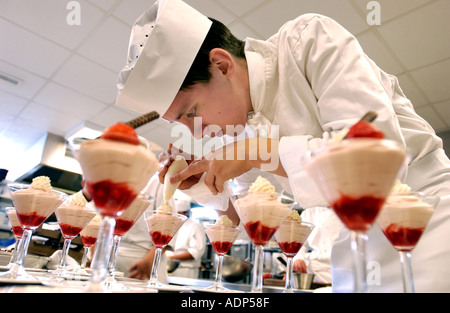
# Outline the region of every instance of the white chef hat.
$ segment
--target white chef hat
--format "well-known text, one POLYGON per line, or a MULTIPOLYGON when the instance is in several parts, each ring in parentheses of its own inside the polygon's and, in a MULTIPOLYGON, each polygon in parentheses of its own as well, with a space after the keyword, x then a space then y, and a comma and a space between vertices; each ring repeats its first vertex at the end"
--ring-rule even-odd
POLYGON ((157 0, 154 5, 140 16, 136 21, 131 32, 127 65, 120 72, 117 83, 118 91, 117 105, 133 110, 142 114, 152 111, 157 111, 161 116, 165 113, 173 101, 183 82, 210 28, 212 23, 208 18, 180 0, 157 0))

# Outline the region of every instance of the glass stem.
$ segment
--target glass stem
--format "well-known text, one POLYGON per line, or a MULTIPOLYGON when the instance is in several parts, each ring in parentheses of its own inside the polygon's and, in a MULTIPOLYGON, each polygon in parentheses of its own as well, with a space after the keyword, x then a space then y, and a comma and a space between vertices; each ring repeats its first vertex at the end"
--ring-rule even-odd
POLYGON ((91 278, 91 282, 88 287, 88 292, 89 290, 96 291, 101 291, 104 289, 102 284, 106 277, 108 263, 110 256, 112 245, 113 234, 115 226, 115 219, 108 216, 103 216, 101 226, 99 230, 99 234, 98 239, 96 243, 96 251, 94 255, 93 262, 92 266, 93 270, 91 278))
POLYGON ((115 267, 116 269, 117 258, 118 248, 120 243, 121 237, 119 236, 114 236, 113 247, 111 253, 109 262, 108 271, 109 276, 113 278, 114 277, 115 267))
POLYGON ((262 245, 255 245, 255 258, 252 279, 252 287, 251 292, 254 293, 262 293, 263 287, 263 281, 262 277, 263 275, 263 255, 264 251, 262 245))
POLYGON ((162 252, 162 248, 156 248, 156 249, 153 262, 149 283, 154 285, 158 283, 158 269, 160 262, 162 252))
POLYGON ((363 233, 355 231, 351 231, 351 248, 353 260, 354 274, 354 283, 355 281, 354 289, 356 293, 363 293, 367 292, 366 275, 366 248, 367 236, 363 233))
POLYGON ((63 248, 58 266, 58 270, 62 270, 66 267, 67 257, 70 246, 72 239, 65 239, 64 242, 63 248))
POLYGON ((401 264, 402 266, 403 286, 405 294, 406 293, 415 293, 413 277, 411 263, 411 253, 409 252, 399 251, 401 264))
POLYGON ((90 248, 85 246, 84 249, 84 251, 81 263, 81 270, 84 270, 86 267, 87 263, 87 259, 89 252, 90 248))
POLYGON ((32 234, 32 230, 28 229, 24 229, 22 240, 21 244, 19 244, 17 253, 16 258, 16 262, 15 262, 19 267, 23 267, 24 260, 28 250, 29 244, 31 240, 32 234))
POLYGON ((286 277, 285 288, 284 293, 293 293, 293 270, 293 258, 291 257, 287 257, 286 277))
POLYGON ((22 238, 19 239, 16 239, 14 250, 13 252, 10 260, 10 264, 15 263, 17 263, 18 251, 20 244, 21 246, 22 238))
POLYGON ((216 271, 215 283, 215 287, 222 287, 222 278, 223 260, 223 255, 221 254, 222 255, 218 255, 218 259, 216 271))

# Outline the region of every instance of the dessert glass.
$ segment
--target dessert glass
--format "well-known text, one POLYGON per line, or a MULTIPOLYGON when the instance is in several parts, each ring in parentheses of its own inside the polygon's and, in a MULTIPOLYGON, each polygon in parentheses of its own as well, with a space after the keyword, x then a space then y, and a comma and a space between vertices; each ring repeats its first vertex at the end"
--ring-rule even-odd
POLYGON ((64 243, 63 248, 57 269, 51 274, 62 277, 69 275, 66 269, 67 258, 72 240, 80 233, 95 216, 96 212, 85 207, 76 205, 70 203, 70 196, 63 204, 56 209, 55 214, 59 224, 61 233, 64 239, 64 243))
POLYGON ((170 212, 164 212, 157 210, 151 210, 144 212, 144 216, 152 242, 156 249, 151 274, 147 287, 154 288, 167 288, 168 286, 159 282, 158 279, 158 269, 163 248, 166 247, 187 219, 187 217, 183 215, 170 212))
POLYGON ((16 262, 17 255, 17 251, 21 241, 22 241, 23 231, 23 229, 18 218, 16 211, 14 207, 6 207, 5 210, 9 220, 13 234, 14 234, 16 240, 15 242, 15 246, 9 264, 5 267, 10 268, 12 268, 14 263, 16 262))
POLYGON ((354 272, 354 292, 367 292, 366 273, 366 251, 367 231, 371 228, 387 197, 401 168, 405 165, 406 153, 404 149, 399 143, 389 140, 369 138, 353 138, 334 143, 310 152, 303 159, 306 171, 316 184, 336 214, 350 232, 354 272))
POLYGON ((264 250, 263 246, 269 241, 278 228, 282 221, 289 213, 291 209, 296 203, 290 198, 278 193, 268 193, 249 192, 234 195, 230 198, 233 204, 247 233, 255 246, 255 255, 254 264, 252 272, 252 282, 251 293, 262 293, 263 285, 263 258, 264 250))
POLYGON ((403 288, 405 293, 414 293, 415 291, 411 263, 411 251, 415 248, 423 233, 432 215, 435 208, 439 201, 439 197, 416 192, 405 195, 390 195, 385 204, 378 217, 377 222, 380 227, 387 238, 399 253, 402 271, 403 288))
POLYGON ((144 188, 156 168, 155 164, 156 160, 149 148, 148 142, 144 138, 139 138, 140 145, 134 145, 119 141, 101 139, 85 140, 73 154, 79 162, 83 172, 86 187, 102 220, 96 244, 96 250, 92 264, 92 275, 86 291, 91 292, 107 292, 108 288, 105 283, 112 246, 113 237, 116 220, 128 207, 138 195, 142 188, 144 188))
POLYGON ((314 228, 314 225, 310 223, 288 218, 285 218, 280 225, 274 236, 280 248, 287 259, 286 275, 286 279, 285 288, 283 293, 293 293, 293 258, 300 250, 310 234, 314 228))
POLYGON ((54 190, 48 193, 37 193, 33 194, 29 193, 27 201, 18 201, 14 193, 22 190, 29 189, 31 185, 16 183, 12 183, 7 185, 11 193, 11 197, 18 217, 23 229, 23 236, 21 242, 18 246, 17 257, 10 270, 0 274, 0 279, 8 279, 20 281, 30 281, 28 282, 38 281, 36 278, 26 272, 23 266, 24 260, 27 254, 33 231, 39 227, 56 209, 69 196, 62 192, 54 190))
POLYGON ((80 232, 80 236, 83 244, 84 246, 84 251, 81 263, 80 270, 79 274, 84 275, 88 275, 88 272, 86 270, 87 258, 90 253, 91 247, 96 243, 101 223, 94 218, 94 219, 90 221, 86 227, 80 232))
POLYGON ((232 290, 225 288, 222 283, 222 279, 223 257, 227 253, 242 230, 242 228, 236 226, 232 226, 217 224, 208 224, 205 231, 212 246, 218 257, 215 279, 215 283, 211 286, 204 289, 205 291, 220 292, 232 292, 232 290))

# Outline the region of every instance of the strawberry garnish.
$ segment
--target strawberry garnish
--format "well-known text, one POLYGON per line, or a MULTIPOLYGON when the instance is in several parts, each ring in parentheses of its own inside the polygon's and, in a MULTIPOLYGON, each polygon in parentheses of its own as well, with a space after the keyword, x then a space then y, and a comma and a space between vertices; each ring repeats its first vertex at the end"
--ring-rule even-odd
POLYGON ((346 136, 346 138, 374 138, 383 139, 384 135, 376 126, 371 123, 364 121, 359 121, 359 122, 353 125, 350 129, 346 136))
POLYGON ((125 142, 132 144, 138 145, 139 144, 139 140, 137 135, 134 129, 128 125, 123 123, 116 123, 106 129, 101 137, 103 139, 113 140, 125 142))

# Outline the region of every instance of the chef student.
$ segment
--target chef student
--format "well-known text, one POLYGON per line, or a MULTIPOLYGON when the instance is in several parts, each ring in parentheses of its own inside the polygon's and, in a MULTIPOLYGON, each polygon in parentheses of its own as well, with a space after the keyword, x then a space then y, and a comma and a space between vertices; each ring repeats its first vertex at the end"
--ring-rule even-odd
MULTIPOLYGON (((264 169, 273 173, 304 208, 323 203, 323 198, 304 170, 300 159, 303 154, 321 143, 328 135, 349 127, 370 110, 377 111, 379 116, 375 123, 389 139, 396 140, 409 150, 411 158, 402 181, 414 190, 440 196, 440 201, 420 242, 413 253, 413 267, 416 292, 444 292, 450 290, 450 269, 447 264, 450 257, 450 247, 447 243, 450 233, 450 162, 442 148, 442 141, 427 122, 415 112, 413 106, 400 89, 397 79, 381 70, 363 51, 355 37, 333 20, 319 14, 306 14, 284 24, 276 34, 264 41, 247 38, 244 42, 237 39, 220 23, 204 16, 180 0, 157 2, 137 20, 131 35, 129 61, 119 76, 119 95, 117 104, 143 113, 153 110, 160 112, 163 119, 183 124, 196 134, 194 121, 201 119, 200 129, 215 125, 226 136, 233 136, 237 126, 256 125, 261 129, 277 129, 278 137, 259 137, 236 141, 214 151, 214 156, 197 160, 171 179, 172 183, 183 181, 179 189, 196 188, 200 175, 213 197, 220 197, 231 179, 239 180, 250 170, 264 169), (219 158, 230 148, 240 148, 251 155, 235 159, 219 158), (255 144, 270 146, 270 158, 266 159, 255 149, 248 149, 255 144)), ((377 278, 368 285, 368 292, 402 292, 402 280, 398 255, 377 226, 368 231, 367 260, 377 265, 377 278)), ((350 245, 349 232, 343 229, 333 244, 331 260, 332 270, 332 287, 334 292, 353 291, 352 262, 349 257, 350 245)), ((160 178, 166 173, 164 168, 160 173, 160 178)))

